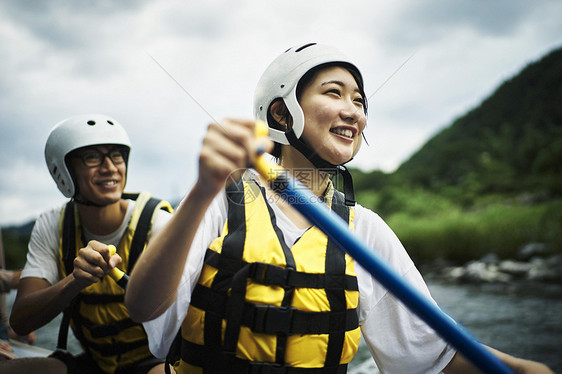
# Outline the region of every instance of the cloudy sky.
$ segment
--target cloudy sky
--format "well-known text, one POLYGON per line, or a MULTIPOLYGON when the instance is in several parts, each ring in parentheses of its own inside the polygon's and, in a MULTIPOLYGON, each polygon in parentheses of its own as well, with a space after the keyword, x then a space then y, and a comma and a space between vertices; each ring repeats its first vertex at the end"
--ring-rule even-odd
POLYGON ((52 125, 76 114, 101 113, 110 115, 126 127, 133 143, 129 172, 128 191, 148 190, 162 198, 177 199, 188 190, 196 178, 197 156, 205 129, 209 122, 227 117, 251 117, 253 90, 261 73, 273 58, 290 46, 312 41, 335 45, 355 60, 362 70, 368 95, 372 95, 366 133, 370 146, 363 148, 351 165, 366 170, 380 169, 391 172, 438 131, 493 92, 499 84, 553 49, 562 46, 562 2, 557 0, 482 0, 418 1, 357 0, 352 2, 319 0, 252 1, 213 0, 199 1, 164 0, 35 1, 2 0, 0 9, 0 225, 20 224, 32 219, 41 211, 65 201, 47 171, 43 156, 44 144, 52 125))

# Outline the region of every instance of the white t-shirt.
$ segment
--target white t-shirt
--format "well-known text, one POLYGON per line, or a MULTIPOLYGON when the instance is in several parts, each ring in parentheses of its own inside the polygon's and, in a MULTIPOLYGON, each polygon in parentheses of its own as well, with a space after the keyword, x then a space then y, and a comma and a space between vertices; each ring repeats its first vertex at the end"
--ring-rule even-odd
MULTIPOLYGON (((455 353, 454 349, 438 336, 434 331, 396 299, 362 268, 356 262, 355 267, 359 289, 359 302, 358 313, 362 334, 378 366, 382 373, 438 373, 449 363, 455 353)), ((203 263, 205 251, 213 240, 219 237, 227 217, 227 201, 226 194, 223 190, 212 202, 199 227, 191 247, 180 283, 176 300, 161 316, 144 324, 149 340, 150 351, 157 357, 164 358, 186 315, 190 300, 191 293, 198 280, 203 263)), ((429 291, 419 272, 394 233, 377 214, 357 204, 355 208, 355 234, 371 248, 375 248, 379 256, 385 260, 407 281, 423 294, 431 298, 429 291)), ((296 227, 270 198, 269 200, 277 219, 277 225, 283 233, 286 242, 289 247, 306 231, 296 227)))
MULTIPOLYGON (((59 251, 60 235, 58 227, 61 211, 64 206, 59 206, 48 210, 40 214, 33 228, 28 247, 27 261, 22 272, 21 278, 30 277, 36 277, 45 279, 52 285, 61 280, 61 274, 59 270, 59 251)), ((129 200, 126 216, 118 229, 107 235, 95 235, 84 228, 84 235, 86 243, 91 240, 95 240, 105 244, 112 244, 117 247, 128 226, 133 209, 135 205, 135 200, 129 200)), ((151 235, 154 235, 164 227, 171 217, 171 214, 159 209, 152 228, 151 235)))

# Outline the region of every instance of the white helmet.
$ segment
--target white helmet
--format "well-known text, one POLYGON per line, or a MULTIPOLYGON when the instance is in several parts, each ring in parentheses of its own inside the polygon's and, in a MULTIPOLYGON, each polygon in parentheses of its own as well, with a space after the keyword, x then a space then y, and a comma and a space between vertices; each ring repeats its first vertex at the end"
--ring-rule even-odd
MULTIPOLYGON (((58 187, 65 197, 74 197, 77 192, 77 190, 70 172, 66 159, 70 152, 83 147, 102 144, 113 144, 125 146, 130 152, 131 146, 129 138, 125 130, 118 122, 107 116, 99 114, 89 114, 72 117, 64 120, 55 125, 52 129, 48 137, 45 148, 45 159, 50 173, 58 187)), ((128 153, 125 162, 127 162, 128 153)))
POLYGON ((363 89, 363 82, 359 70, 351 60, 336 48, 330 46, 313 43, 291 47, 273 61, 262 75, 257 85, 254 97, 254 114, 257 119, 265 121, 270 128, 270 137, 276 142, 283 144, 290 144, 284 132, 274 128, 268 121, 267 113, 272 102, 278 98, 282 98, 293 119, 292 128, 297 139, 301 137, 304 127, 304 115, 301 107, 297 100, 297 86, 302 77, 310 70, 321 65, 331 63, 340 63, 353 70, 355 79, 357 80, 361 90, 363 89))

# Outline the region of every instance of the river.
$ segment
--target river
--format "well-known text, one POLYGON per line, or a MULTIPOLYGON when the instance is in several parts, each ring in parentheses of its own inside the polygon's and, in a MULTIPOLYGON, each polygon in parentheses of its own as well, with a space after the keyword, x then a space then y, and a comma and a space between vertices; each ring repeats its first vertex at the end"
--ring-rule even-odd
MULTIPOLYGON (((434 298, 442 308, 472 333, 477 339, 483 343, 513 355, 546 363, 555 373, 562 373, 562 285, 554 285, 530 283, 514 283, 506 285, 497 284, 489 285, 465 285, 451 284, 429 281, 428 285, 434 298)), ((350 364, 350 374, 373 374, 375 367, 365 347, 364 346, 350 364)))
MULTIPOLYGON (((504 285, 468 285, 446 284, 429 280, 428 284, 433 296, 440 306, 471 332, 480 342, 516 356, 535 360, 545 363, 554 371, 562 373, 562 285, 523 283, 504 285)), ((362 342, 359 352, 350 364, 349 374, 372 374, 377 372, 373 361, 367 349, 362 342)), ((36 331, 37 345, 50 349, 55 349, 60 316, 46 326, 36 331)), ((72 351, 79 351, 78 344, 74 338, 70 337, 69 342, 72 351)), ((8 294, 8 303, 10 308, 14 297, 14 291, 8 294)))

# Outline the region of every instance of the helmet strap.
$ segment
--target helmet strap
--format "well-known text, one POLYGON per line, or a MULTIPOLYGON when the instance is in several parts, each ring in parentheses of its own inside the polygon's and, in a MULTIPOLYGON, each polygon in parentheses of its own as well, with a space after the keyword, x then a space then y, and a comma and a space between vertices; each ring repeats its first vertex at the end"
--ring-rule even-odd
POLYGON ((98 204, 84 199, 78 195, 77 195, 73 197, 73 200, 78 203, 87 206, 92 206, 101 208, 105 207, 110 204, 98 204))
MULTIPOLYGON (((352 176, 348 169, 343 164, 337 165, 332 164, 320 157, 304 140, 297 138, 292 128, 285 133, 290 145, 296 149, 308 159, 316 168, 327 172, 332 175, 342 175, 345 200, 345 204, 348 206, 354 206, 356 202, 355 201, 352 176)), ((346 163, 350 161, 349 159, 346 163)))

